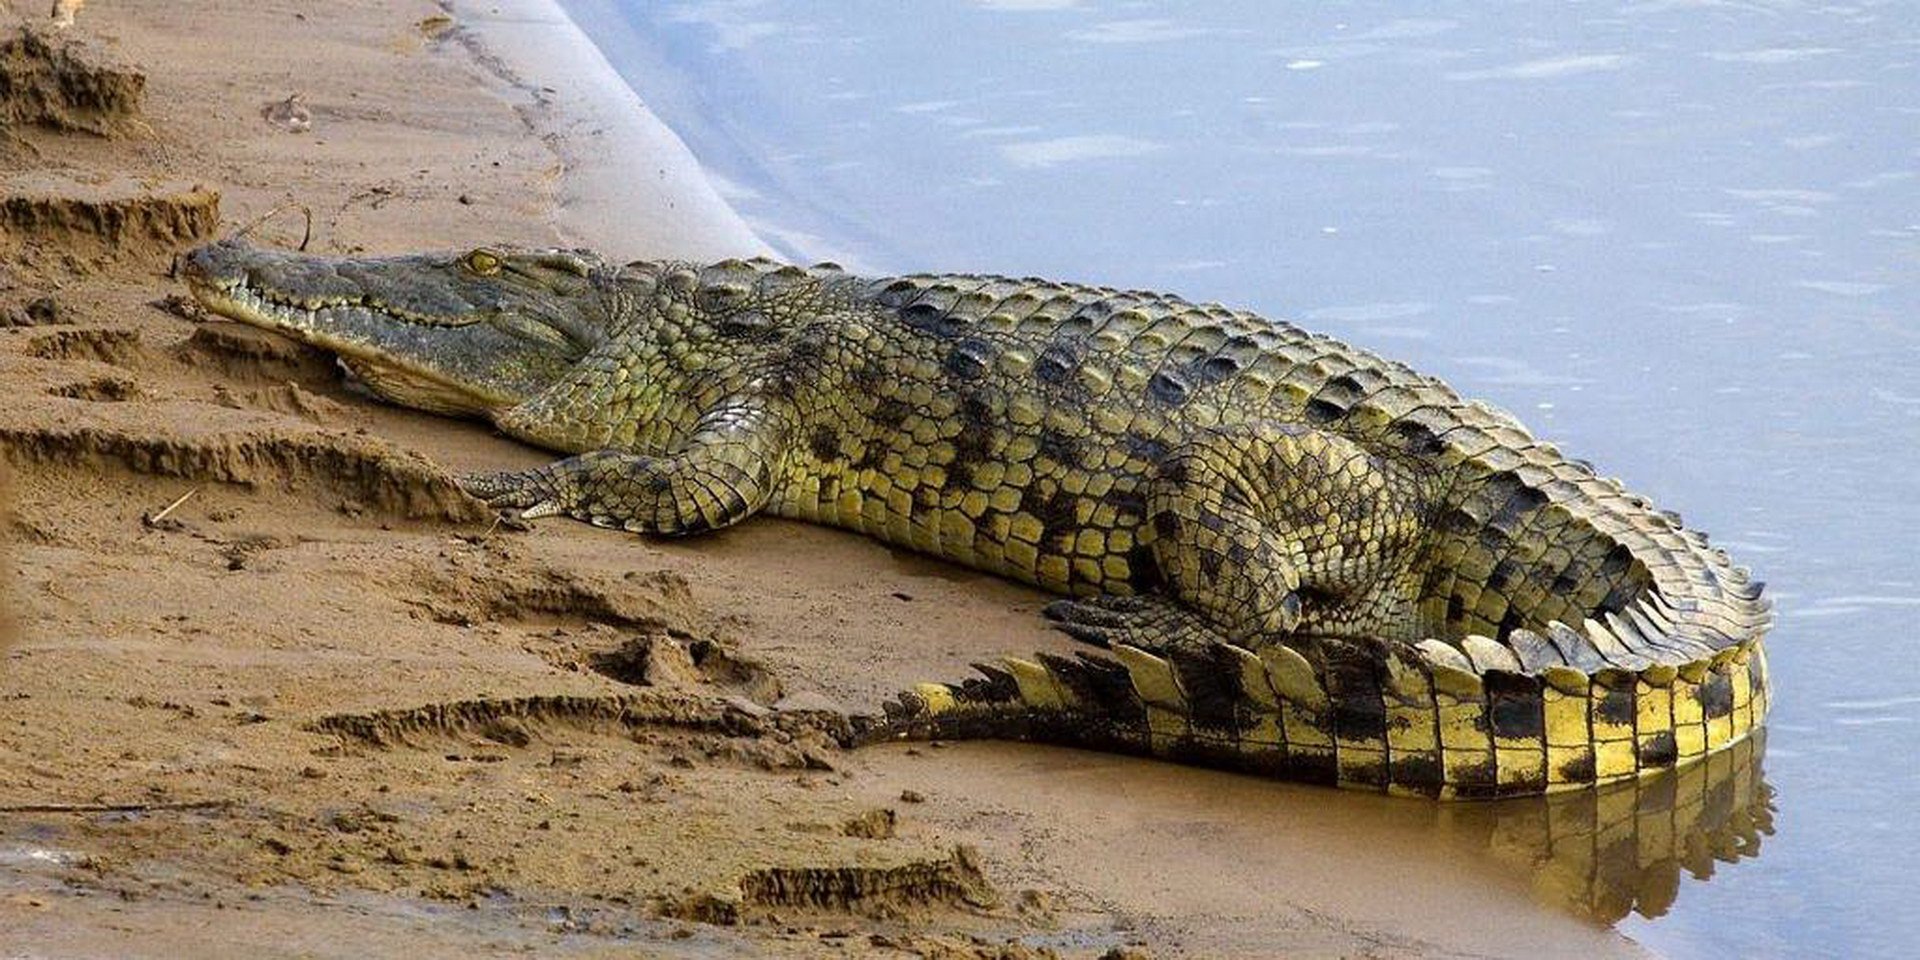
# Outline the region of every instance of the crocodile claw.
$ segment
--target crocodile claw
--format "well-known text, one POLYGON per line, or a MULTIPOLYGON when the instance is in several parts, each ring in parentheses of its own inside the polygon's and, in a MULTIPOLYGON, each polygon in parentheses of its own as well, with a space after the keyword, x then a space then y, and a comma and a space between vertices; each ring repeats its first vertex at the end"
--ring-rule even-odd
POLYGON ((543 467, 525 471, 507 471, 467 474, 455 479, 461 489, 499 511, 504 519, 511 523, 519 523, 545 516, 556 515, 562 512, 558 499, 559 492, 549 469, 543 467))

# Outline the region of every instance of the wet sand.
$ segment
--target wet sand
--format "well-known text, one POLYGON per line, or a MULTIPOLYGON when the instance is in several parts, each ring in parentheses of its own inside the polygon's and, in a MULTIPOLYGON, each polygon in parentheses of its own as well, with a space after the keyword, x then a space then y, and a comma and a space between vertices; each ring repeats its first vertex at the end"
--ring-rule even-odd
POLYGON ((1279 784, 1131 759, 1008 744, 898 745, 847 753, 833 743, 830 709, 865 707, 912 680, 963 675, 969 661, 1072 644, 1040 627, 1037 593, 831 531, 765 519, 701 540, 663 543, 557 520, 509 533, 450 484, 450 471, 534 465, 550 458, 470 424, 384 407, 347 386, 328 357, 185 307, 167 270, 174 251, 256 221, 255 240, 298 246, 328 252, 460 247, 485 242, 592 244, 617 255, 711 257, 763 249, 699 177, 691 159, 544 3, 455 6, 349 0, 318 14, 298 3, 97 3, 46 49, 82 42, 82 65, 15 50, 33 70, 118 62, 140 74, 142 89, 17 124, 0 137, 8 220, 0 234, 0 452, 6 467, 0 665, 0 924, 9 951, 46 956, 501 954, 724 956, 1620 956, 1640 951, 1604 925, 1541 901, 1540 892, 1592 904, 1541 878, 1589 875, 1528 832, 1551 818, 1545 806, 1453 808, 1279 784))

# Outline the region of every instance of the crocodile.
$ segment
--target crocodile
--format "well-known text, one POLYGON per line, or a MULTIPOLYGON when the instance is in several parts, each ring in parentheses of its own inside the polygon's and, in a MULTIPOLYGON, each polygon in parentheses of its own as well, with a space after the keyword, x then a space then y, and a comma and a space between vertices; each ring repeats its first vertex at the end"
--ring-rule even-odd
POLYGON ((403 406, 484 420, 513 438, 569 455, 541 468, 461 477, 464 490, 518 519, 557 515, 647 534, 685 537, 765 513, 839 527, 1056 593, 1044 614, 1088 649, 1076 656, 1008 656, 969 679, 918 684, 863 718, 860 739, 1003 737, 1115 750, 1345 787, 1453 799, 1552 793, 1678 767, 1739 742, 1762 724, 1771 696, 1762 640, 1772 620, 1761 583, 1679 519, 1535 437, 1512 416, 1395 361, 1254 313, 1152 292, 986 275, 855 276, 830 263, 805 267, 764 260, 612 262, 586 250, 489 246, 460 252, 378 257, 314 257, 226 240, 193 251, 183 262, 189 289, 209 311, 328 349, 374 394, 403 406))

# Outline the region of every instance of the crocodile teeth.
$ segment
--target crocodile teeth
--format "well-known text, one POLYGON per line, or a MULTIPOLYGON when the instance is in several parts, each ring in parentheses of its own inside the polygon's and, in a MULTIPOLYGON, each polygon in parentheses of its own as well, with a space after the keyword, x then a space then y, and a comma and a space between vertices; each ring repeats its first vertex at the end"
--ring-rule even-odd
POLYGON ((1522 665, 1513 652, 1490 638, 1479 635, 1470 635, 1461 640, 1461 647, 1472 662, 1478 672, 1482 674, 1496 670, 1517 673, 1522 672, 1522 665))
POLYGON ((1134 647, 1122 644, 1113 648, 1113 652, 1127 670, 1136 693, 1148 704, 1184 713, 1186 709, 1186 700, 1178 685, 1171 665, 1165 660, 1134 647))
POLYGON ((1310 663, 1298 652, 1283 645, 1272 645, 1262 649, 1259 654, 1266 666, 1268 679, 1273 689, 1281 699, 1315 710, 1324 709, 1328 704, 1328 698, 1310 663))

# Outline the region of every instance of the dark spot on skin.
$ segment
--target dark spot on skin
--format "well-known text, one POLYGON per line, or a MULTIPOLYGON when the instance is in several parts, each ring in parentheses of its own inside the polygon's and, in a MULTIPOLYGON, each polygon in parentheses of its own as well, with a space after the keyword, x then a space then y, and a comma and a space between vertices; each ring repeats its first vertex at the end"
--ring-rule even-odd
POLYGON ((1508 537, 1505 532, 1490 526, 1480 526, 1473 531, 1475 538, 1490 554, 1499 555, 1507 552, 1508 537))
POLYGON ((1546 504, 1548 497, 1544 492, 1528 486, 1523 486, 1516 490, 1490 520, 1490 525, 1511 533, 1519 532, 1540 508, 1546 504))
POLYGON ((1190 718, 1194 725, 1202 729, 1231 732, 1240 729, 1236 706, 1244 696, 1239 684, 1240 671, 1237 665, 1223 664, 1213 649, 1196 649, 1183 645, 1174 645, 1167 650, 1169 660, 1177 676, 1180 688, 1187 698, 1190 718))
POLYGON ((767 316, 757 311, 747 310, 729 312, 718 320, 718 329, 721 334, 732 339, 752 341, 766 340, 778 334, 775 326, 767 316))
POLYGON ((970 678, 954 689, 955 699, 965 703, 978 703, 985 704, 1019 702, 1018 683, 1012 675, 996 667, 977 663, 973 668, 981 673, 982 677, 970 678))
POLYGON ((950 313, 931 303, 917 303, 903 309, 898 315, 907 326, 941 339, 957 337, 964 331, 968 324, 967 318, 950 313))
POLYGON ((1218 579, 1226 559, 1219 554, 1211 551, 1202 551, 1199 556, 1199 562, 1203 575, 1211 580, 1218 579))
POLYGON ((1490 755, 1478 764, 1454 766, 1451 771, 1452 781, 1459 796, 1468 799, 1484 799, 1498 796, 1501 789, 1498 782, 1497 764, 1495 758, 1490 755))
POLYGON ((1601 574, 1610 580, 1616 579, 1627 572, 1631 568, 1633 559, 1631 552, 1625 545, 1616 543, 1607 552, 1601 566, 1601 574))
POLYGON ((1504 504, 1525 487, 1524 482, 1516 475, 1509 470, 1488 475, 1482 482, 1480 498, 1489 503, 1504 504))
POLYGON ((1037 359, 1034 368, 1036 376, 1043 382, 1051 384, 1064 383, 1074 375, 1082 362, 1079 350, 1074 344, 1062 341, 1055 341, 1046 348, 1037 359))
POLYGON ((1171 406, 1183 405, 1189 399, 1190 388, 1187 382, 1178 374, 1164 370, 1155 373, 1148 381, 1147 387, 1149 396, 1158 402, 1171 406))
POLYGON ((1395 752, 1391 759, 1391 778, 1394 785, 1410 789, 1430 797, 1437 797, 1444 782, 1444 769, 1439 757, 1432 752, 1395 752))
POLYGON ((789 346, 790 353, 797 365, 810 369, 818 368, 826 354, 831 334, 825 327, 816 325, 805 328, 792 337, 789 346))
POLYGON ((1601 611, 1622 611, 1635 601, 1641 594, 1641 587, 1631 582, 1616 583, 1599 605, 1601 611))
POLYGON ((1436 518, 1436 522, 1442 531, 1455 536, 1465 536, 1473 534, 1478 528, 1477 523, 1471 515, 1457 507, 1449 509, 1436 518))
POLYGON ((963 460, 956 455, 956 459, 946 466, 946 473, 942 487, 942 491, 966 490, 972 487, 977 460, 963 460))
POLYGON ((832 462, 841 458, 840 435, 832 428, 824 425, 815 428, 808 438, 809 449, 817 460, 824 462, 832 462))
POLYGON ((1278 503, 1277 519, 1284 527, 1297 530, 1320 524, 1328 518, 1326 512, 1329 505, 1315 502, 1308 498, 1289 498, 1278 503))
POLYGON ((781 399, 792 400, 797 394, 797 387, 799 380, 798 373, 800 368, 792 365, 787 365, 777 372, 770 385, 770 390, 773 395, 781 399))
POLYGON ((1608 689, 1596 705, 1595 710, 1598 717, 1605 722, 1618 725, 1633 725, 1635 718, 1636 708, 1634 688, 1628 684, 1621 687, 1608 689))
POLYGON ((1457 623, 1465 619, 1466 613, 1463 598, 1456 594, 1448 597, 1447 622, 1452 623, 1457 623))
POLYGON ((1580 586, 1585 580, 1586 574, 1584 568, 1576 564, 1571 564, 1564 570, 1554 577, 1550 588, 1551 592, 1560 596, 1570 596, 1578 592, 1580 586))
POLYGON ((871 394, 879 390, 887 374, 880 364, 868 362, 858 362, 853 365, 850 378, 855 386, 863 393, 871 394))
POLYGON ((1241 370, 1241 363, 1233 357, 1217 354, 1193 364, 1190 375, 1197 387, 1204 387, 1219 383, 1232 377, 1241 370))
POLYGON ((1154 437, 1131 431, 1124 435, 1122 442, 1130 455, 1150 465, 1159 463, 1166 455, 1170 448, 1168 444, 1154 437))
POLYGON ((889 429, 897 429, 912 415, 913 409, 909 404, 895 398, 888 398, 880 401, 872 415, 873 422, 889 429))
MULTIPOLYGON (((886 444, 879 442, 868 442, 863 448, 859 456, 851 461, 848 466, 849 470, 856 472, 871 468, 877 468, 883 460, 887 449, 886 444)), ((823 502, 830 499, 826 495, 823 487, 822 496, 823 502)))
POLYGON ((995 421, 994 406, 986 393, 974 392, 964 397, 961 404, 960 414, 964 423, 971 427, 990 427, 995 421))
POLYGON ((1358 763, 1349 763, 1343 766, 1341 772, 1342 782, 1349 785, 1385 789, 1388 783, 1388 771, 1386 762, 1382 759, 1358 763))
POLYGON ((952 463, 958 465, 977 466, 991 459, 994 430, 988 423, 968 423, 953 440, 954 453, 952 463))
POLYGON ((1179 536, 1182 522, 1179 516, 1169 511, 1158 513, 1153 519, 1155 532, 1161 539, 1173 539, 1179 536))
POLYGON ((1536 678, 1495 670, 1485 674, 1485 682, 1490 704, 1489 717, 1495 737, 1530 740, 1538 740, 1544 736, 1543 704, 1540 681, 1536 678))
POLYGON ((1050 427, 1042 427, 1038 439, 1038 450, 1041 455, 1063 466, 1076 467, 1081 466, 1081 442, 1076 436, 1050 427))
POLYGON ((1058 551, 1077 534, 1079 527, 1077 516, 1078 497, 1063 491, 1056 490, 1033 505, 1029 511, 1043 527, 1040 546, 1058 551))
POLYGON ((905 304, 918 295, 918 285, 912 281, 904 279, 899 279, 886 284, 876 296, 877 301, 885 306, 897 308, 905 304))
POLYGON ((1504 558, 1495 564, 1487 580, 1487 586, 1504 593, 1513 582, 1518 573, 1517 564, 1510 558, 1504 558))
POLYGON ((1416 458, 1425 459, 1436 456, 1446 448, 1444 442, 1427 425, 1417 422, 1404 420, 1395 423, 1393 429, 1400 435, 1402 449, 1416 458))
POLYGON ((1562 779, 1567 781, 1585 783, 1593 781, 1597 772, 1595 759, 1591 750, 1583 750, 1573 758, 1563 763, 1559 770, 1562 779))
POLYGON ((1709 673, 1698 689, 1697 696, 1704 715, 1709 718, 1716 718, 1731 715, 1733 707, 1732 684, 1728 675, 1716 671, 1709 673))
POLYGON ((1527 621, 1525 616, 1517 607, 1509 606, 1496 626, 1495 639, 1504 639, 1515 630, 1526 626, 1527 621))
POLYGON ((1642 768, 1665 767, 1674 765, 1678 760, 1676 739, 1673 731, 1662 731, 1649 738, 1641 741, 1637 746, 1638 765, 1642 768))
POLYGON ((1307 403, 1305 410, 1305 416, 1309 423, 1320 424, 1326 423, 1344 416, 1346 412, 1344 408, 1317 397, 1307 403))
POLYGON ((1379 740, 1385 737, 1387 727, 1385 705, 1381 697, 1378 673, 1381 667, 1369 653, 1349 644, 1329 640, 1321 642, 1320 649, 1325 659, 1328 694, 1333 704, 1333 722, 1335 735, 1344 740, 1379 740))
POLYGON ((1333 378, 1320 390, 1318 396, 1343 408, 1350 407, 1361 395, 1362 389, 1357 380, 1349 374, 1333 378))
POLYGON ((976 337, 960 340, 947 355, 942 366, 949 373, 959 378, 969 380, 978 379, 986 374, 996 354, 996 349, 989 343, 976 337))
POLYGON ((1186 459, 1182 458, 1169 461, 1162 466, 1159 476, 1169 483, 1176 485, 1184 485, 1189 481, 1191 468, 1186 459))
POLYGON ((1159 590, 1164 584, 1164 577, 1159 568, 1150 544, 1137 544, 1129 550, 1126 560, 1129 568, 1129 584, 1135 593, 1144 594, 1159 590))
POLYGON ((1227 551, 1227 560, 1238 569, 1245 569, 1253 556, 1254 550, 1245 541, 1235 540, 1228 544, 1227 551))
POLYGON ((1336 784, 1339 778, 1339 769, 1331 751, 1309 751, 1297 750, 1291 752, 1283 764, 1283 773, 1286 779, 1304 783, 1328 786, 1336 784))
POLYGON ((1145 515, 1146 501, 1144 490, 1138 485, 1117 483, 1104 499, 1105 503, 1114 509, 1118 520, 1122 524, 1131 524, 1145 515))
POLYGON ((1073 316, 1073 319, 1082 319, 1091 322, 1105 319, 1113 313, 1115 308, 1111 302, 1103 300, 1095 300, 1082 305, 1073 316))
POLYGON ((1072 659, 1041 653, 1037 658, 1061 684, 1067 688, 1077 702, 1091 704, 1117 727, 1125 728, 1143 725, 1146 720, 1145 708, 1135 692, 1126 669, 1110 660, 1098 659, 1072 659))

